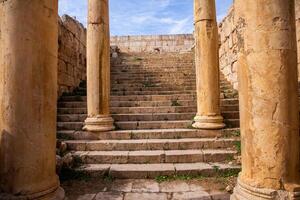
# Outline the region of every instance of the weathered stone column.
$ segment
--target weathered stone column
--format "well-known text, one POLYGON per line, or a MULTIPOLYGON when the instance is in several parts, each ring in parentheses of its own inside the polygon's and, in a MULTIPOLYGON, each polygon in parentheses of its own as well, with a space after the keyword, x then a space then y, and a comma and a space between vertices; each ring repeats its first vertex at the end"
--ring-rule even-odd
POLYGON ((55 167, 56 157, 55 153, 56 141, 56 117, 57 83, 58 15, 58 9, 57 0, 8 0, 0 2, 0 114, 0 199, 64 199, 64 193, 60 186, 55 167))
POLYGON ((114 129, 113 120, 110 114, 109 104, 110 98, 110 45, 109 22, 109 4, 108 0, 89 0, 88 24, 87 37, 87 90, 88 112, 88 117, 85 122, 84 130, 95 132, 109 131, 114 129))
POLYGON ((239 41, 240 45, 244 46, 244 50, 239 56, 239 79, 241 126, 242 148, 242 171, 239 176, 238 183, 232 196, 232 200, 260 200, 269 199, 291 200, 300 199, 300 166, 299 153, 300 149, 299 126, 298 92, 297 75, 297 60, 295 27, 294 4, 294 0, 236 0, 236 5, 235 9, 243 12, 236 21, 245 25, 245 34, 244 41, 239 41))
POLYGON ((220 94, 219 71, 219 58, 218 29, 216 19, 216 15, 215 0, 194 0, 195 35, 195 62, 196 68, 197 90, 197 106, 198 110, 193 127, 201 129, 220 129, 225 127, 220 110, 220 94))

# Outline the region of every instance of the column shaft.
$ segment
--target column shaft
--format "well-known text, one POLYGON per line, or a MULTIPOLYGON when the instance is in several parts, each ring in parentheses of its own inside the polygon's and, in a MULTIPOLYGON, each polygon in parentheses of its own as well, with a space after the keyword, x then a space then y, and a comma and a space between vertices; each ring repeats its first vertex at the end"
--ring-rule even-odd
POLYGON ((236 0, 236 8, 242 11, 238 20, 242 22, 245 26, 244 50, 239 57, 239 87, 242 143, 242 171, 239 177, 239 182, 231 199, 245 200, 282 199, 300 199, 299 187, 300 177, 299 153, 300 149, 299 126, 298 92, 297 71, 297 58, 295 28, 294 0, 236 0))
POLYGON ((195 128, 206 129, 219 129, 225 127, 220 111, 220 99, 219 66, 219 56, 218 31, 216 19, 216 15, 215 0, 194 0, 195 33, 195 62, 196 68, 197 90, 197 105, 198 111, 193 125, 195 128))
POLYGON ((0 199, 64 199, 64 194, 63 190, 59 188, 59 181, 55 172, 56 160, 55 152, 56 142, 56 112, 57 90, 57 73, 58 25, 57 0, 7 0, 0 3, 0 114, 0 193, 0 199))
POLYGON ((110 45, 109 22, 109 4, 108 0, 89 0, 88 19, 87 42, 87 90, 88 112, 88 117, 86 120, 84 129, 88 131, 109 131, 114 129, 113 120, 110 115, 110 111, 109 107, 110 101, 110 45))

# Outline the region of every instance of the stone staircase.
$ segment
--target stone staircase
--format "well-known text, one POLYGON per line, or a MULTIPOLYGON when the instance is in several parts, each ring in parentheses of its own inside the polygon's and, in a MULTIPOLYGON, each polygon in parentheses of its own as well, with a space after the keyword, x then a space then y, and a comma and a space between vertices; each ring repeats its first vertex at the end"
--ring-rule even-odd
POLYGON ((236 135, 239 125, 239 117, 237 93, 221 74, 221 96, 222 114, 225 119, 228 129, 217 131, 196 130, 191 127, 196 111, 196 79, 192 53, 177 54, 179 53, 147 54, 122 54, 117 58, 112 60, 111 75, 111 111, 117 130, 97 135, 81 131, 87 113, 86 94, 86 83, 82 83, 79 88, 72 93, 63 95, 58 102, 58 137, 66 140, 69 149, 75 157, 77 162, 81 164, 76 170, 99 176, 108 175, 119 178, 152 178, 162 175, 184 174, 194 175, 198 174, 211 176, 217 173, 240 169, 231 162, 237 154, 236 145, 240 139, 236 135))

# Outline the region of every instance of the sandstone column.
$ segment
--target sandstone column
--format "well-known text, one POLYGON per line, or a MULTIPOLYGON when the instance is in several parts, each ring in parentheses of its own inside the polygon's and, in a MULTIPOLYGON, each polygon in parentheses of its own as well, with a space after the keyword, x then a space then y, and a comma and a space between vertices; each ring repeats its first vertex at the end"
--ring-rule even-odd
POLYGON ((198 110, 193 127, 201 129, 220 129, 225 127, 220 110, 220 94, 219 71, 219 56, 218 31, 216 19, 216 15, 215 0, 194 0, 195 35, 195 62, 196 68, 197 90, 197 106, 198 110))
POLYGON ((0 114, 0 199, 57 199, 59 200, 64 198, 64 192, 59 186, 59 181, 55 172, 56 123, 57 80, 58 16, 57 0, 7 0, 1 2, 0 9, 0 114))
POLYGON ((245 25, 244 29, 245 33, 244 41, 238 41, 244 46, 244 50, 239 56, 239 80, 240 102, 242 145, 242 171, 239 176, 239 180, 231 200, 253 200, 276 199, 293 200, 300 199, 300 176, 299 153, 300 149, 299 128, 298 90, 297 79, 297 60, 295 28, 294 0, 237 0, 235 10, 243 11, 236 21, 245 25))
POLYGON ((110 96, 110 45, 109 22, 109 4, 108 0, 89 0, 87 42, 87 90, 88 112, 88 117, 85 122, 84 130, 95 132, 109 131, 114 129, 113 120, 110 114, 109 106, 110 96))

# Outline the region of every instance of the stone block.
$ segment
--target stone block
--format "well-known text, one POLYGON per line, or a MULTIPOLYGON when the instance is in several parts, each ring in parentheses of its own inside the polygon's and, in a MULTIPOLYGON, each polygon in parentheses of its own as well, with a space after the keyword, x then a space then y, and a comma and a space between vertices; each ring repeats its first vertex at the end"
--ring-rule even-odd
POLYGON ((173 196, 172 200, 211 200, 210 196, 207 192, 201 191, 197 191, 199 192, 188 192, 174 193, 173 196))
POLYGON ((167 194, 163 193, 128 193, 126 194, 125 195, 124 200, 168 200, 168 198, 167 194))
POLYGON ((173 181, 169 182, 166 182, 160 183, 160 192, 171 193, 186 192, 190 191, 190 188, 187 182, 183 181, 173 181))
POLYGON ((160 189, 159 190, 159 185, 156 181, 152 180, 140 179, 142 180, 134 180, 132 184, 132 192, 135 193, 158 193, 160 189))
POLYGON ((123 194, 118 192, 100 192, 100 194, 99 192, 95 198, 95 200, 123 200, 123 194))

